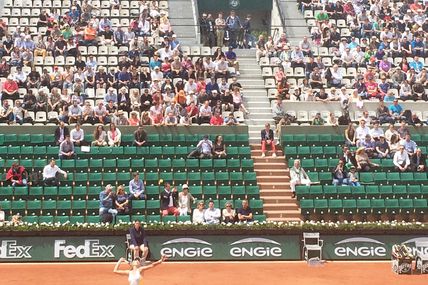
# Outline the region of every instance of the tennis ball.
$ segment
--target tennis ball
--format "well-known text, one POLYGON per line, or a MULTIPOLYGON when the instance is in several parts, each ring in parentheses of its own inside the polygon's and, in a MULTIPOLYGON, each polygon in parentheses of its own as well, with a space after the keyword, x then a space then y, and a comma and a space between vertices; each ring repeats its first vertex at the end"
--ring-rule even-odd
POLYGON ((159 184, 163 184, 164 180, 163 179, 159 179, 159 184))

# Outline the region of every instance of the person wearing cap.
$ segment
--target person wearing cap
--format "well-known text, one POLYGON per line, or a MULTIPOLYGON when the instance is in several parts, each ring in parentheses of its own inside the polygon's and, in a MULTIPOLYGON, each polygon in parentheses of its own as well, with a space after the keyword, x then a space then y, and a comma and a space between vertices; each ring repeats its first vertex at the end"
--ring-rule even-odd
POLYGON ((351 186, 361 186, 360 182, 359 181, 358 173, 356 167, 352 165, 351 167, 350 165, 350 170, 348 174, 348 179, 350 187, 351 186))
POLYGON ((400 104, 399 105, 398 100, 399 99, 395 98, 392 104, 388 107, 391 118, 392 117, 397 121, 402 119, 406 117, 402 116, 404 115, 404 110, 400 104))
POLYGON ((67 172, 66 172, 62 170, 56 165, 56 161, 52 158, 48 165, 45 166, 43 170, 43 182, 45 186, 59 186, 60 184, 60 178, 62 174, 66 180, 67 178, 67 172))
POLYGON ((104 220, 104 215, 107 214, 111 214, 113 218, 113 221, 115 221, 116 216, 118 212, 114 207, 114 193, 112 192, 113 188, 114 187, 110 184, 106 185, 105 190, 100 192, 99 197, 99 203, 100 201, 99 207, 99 211, 100 219, 103 219, 103 222, 110 220, 108 219, 104 220))
POLYGON ((398 150, 394 155, 393 159, 393 163, 395 167, 395 170, 400 172, 411 171, 410 164, 410 159, 408 154, 406 150, 405 149, 404 145, 400 145, 398 150))
POLYGON ((169 182, 165 182, 164 185, 164 189, 161 194, 161 205, 160 209, 163 217, 173 213, 174 216, 178 216, 180 212, 178 206, 179 208, 178 201, 178 192, 176 186, 171 189, 171 185, 169 182))
POLYGON ((196 200, 189 191, 189 188, 187 184, 183 184, 182 187, 182 192, 179 193, 178 197, 179 215, 181 216, 185 216, 190 215, 192 211, 191 206, 193 204, 197 201, 196 200))
POLYGON ((375 148, 376 144, 375 142, 370 135, 371 134, 367 134, 364 140, 360 140, 357 145, 359 147, 364 147, 366 154, 367 152, 368 157, 372 158, 375 157, 375 148))

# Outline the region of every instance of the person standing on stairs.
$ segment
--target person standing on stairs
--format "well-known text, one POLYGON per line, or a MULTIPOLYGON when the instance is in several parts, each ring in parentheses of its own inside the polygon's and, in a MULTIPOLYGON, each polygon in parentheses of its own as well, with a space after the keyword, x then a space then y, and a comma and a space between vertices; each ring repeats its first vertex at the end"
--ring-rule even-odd
POLYGON ((229 46, 231 46, 234 48, 238 47, 237 46, 237 39, 240 29, 242 29, 242 24, 239 17, 236 14, 234 10, 232 10, 229 15, 226 19, 226 25, 229 32, 229 46))
POLYGON ((265 157, 266 147, 266 145, 270 145, 272 150, 272 157, 276 157, 276 150, 274 138, 274 133, 272 129, 270 128, 270 124, 266 122, 265 127, 261 132, 261 143, 262 157, 265 157))

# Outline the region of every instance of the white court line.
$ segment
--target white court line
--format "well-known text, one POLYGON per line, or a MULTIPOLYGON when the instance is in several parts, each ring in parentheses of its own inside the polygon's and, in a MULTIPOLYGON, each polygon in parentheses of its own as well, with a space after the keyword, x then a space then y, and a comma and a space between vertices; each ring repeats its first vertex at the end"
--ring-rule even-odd
MULTIPOLYGON (((163 264, 199 264, 203 263, 208 264, 250 264, 248 263, 257 264, 263 263, 280 264, 290 264, 297 263, 305 264, 306 262, 301 260, 291 261, 276 261, 262 260, 256 261, 251 261, 167 261, 163 264)), ((81 261, 83 262, 31 262, 25 263, 27 262, 15 263, 8 263, 0 262, 0 269, 2 265, 32 265, 36 266, 43 265, 97 265, 114 264, 117 262, 87 262, 81 261)), ((334 261, 326 261, 326 263, 390 263, 390 260, 354 260, 350 261, 346 260, 338 260, 334 261)))

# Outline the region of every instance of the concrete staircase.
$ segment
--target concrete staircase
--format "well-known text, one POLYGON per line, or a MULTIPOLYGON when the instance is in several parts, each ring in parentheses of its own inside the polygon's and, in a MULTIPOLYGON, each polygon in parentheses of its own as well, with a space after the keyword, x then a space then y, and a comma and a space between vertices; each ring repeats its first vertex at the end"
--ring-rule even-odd
POLYGON ((267 91, 264 86, 264 80, 262 76, 260 67, 257 62, 255 56, 255 49, 248 50, 242 49, 235 51, 238 57, 240 64, 240 74, 238 81, 242 84, 245 104, 246 107, 250 113, 245 122, 249 128, 249 133, 250 143, 260 143, 260 131, 264 128, 264 124, 268 122, 273 125, 272 113, 270 103, 267 95, 267 91))
POLYGON ((197 23, 197 15, 198 15, 196 2, 198 0, 168 0, 169 12, 169 17, 173 30, 177 36, 177 38, 180 42, 182 46, 188 46, 199 45, 199 37, 197 23))
POLYGON ((289 174, 289 170, 285 162, 284 154, 282 150, 277 150, 277 157, 275 158, 271 157, 271 152, 267 152, 265 158, 261 157, 261 144, 251 144, 251 155, 254 162, 254 167, 257 177, 257 182, 260 188, 260 196, 264 203, 264 211, 268 221, 281 221, 285 222, 290 221, 300 221, 301 217, 300 210, 296 199, 291 198, 292 194, 289 184, 290 179, 289 174))
POLYGON ((296 0, 279 0, 279 9, 281 9, 282 13, 285 18, 285 31, 287 35, 288 40, 292 46, 298 45, 304 36, 310 37, 309 31, 305 20, 302 13, 299 11, 296 0))

